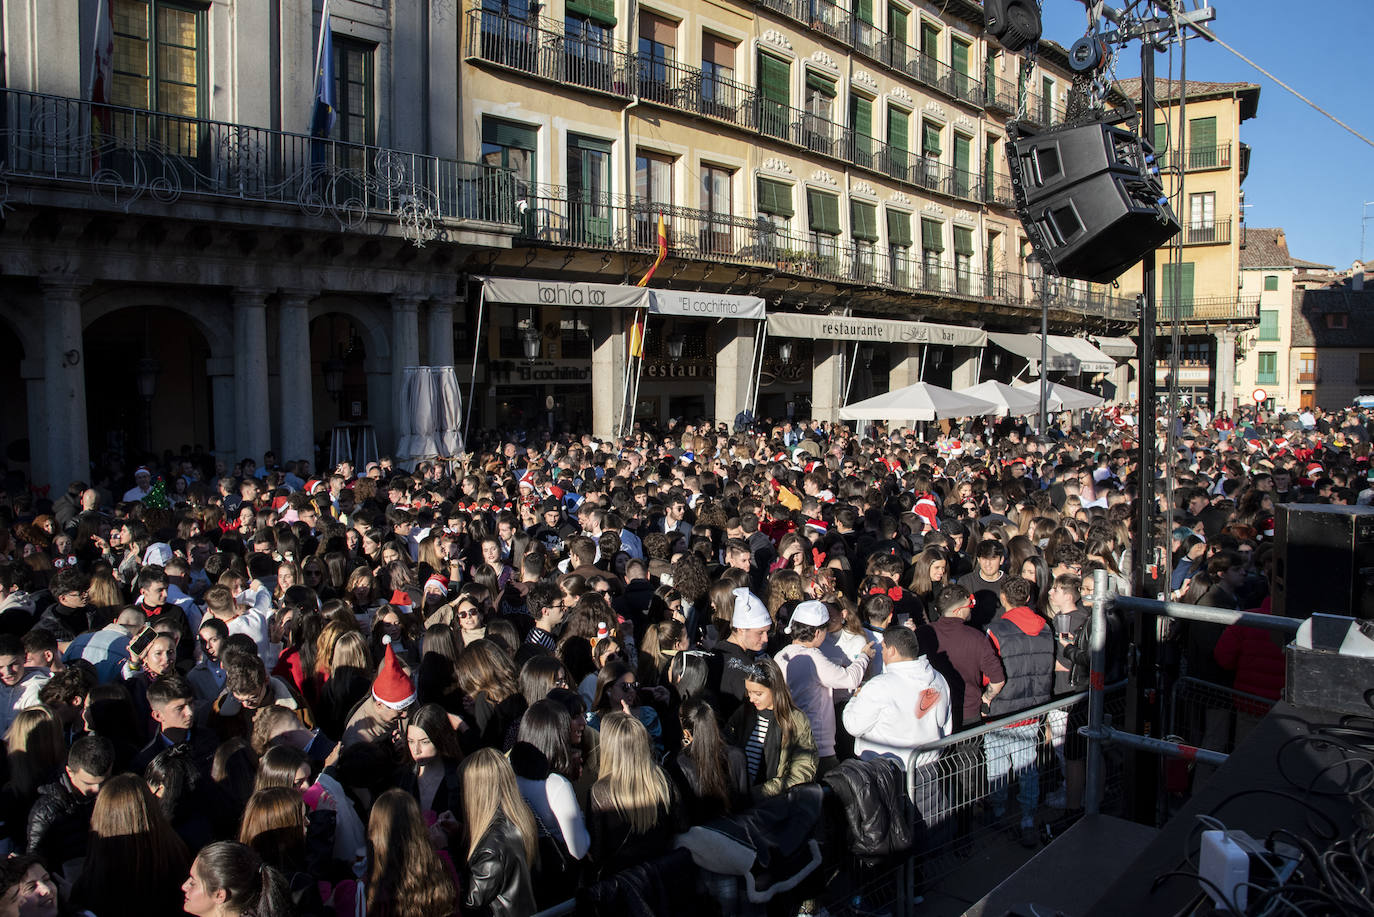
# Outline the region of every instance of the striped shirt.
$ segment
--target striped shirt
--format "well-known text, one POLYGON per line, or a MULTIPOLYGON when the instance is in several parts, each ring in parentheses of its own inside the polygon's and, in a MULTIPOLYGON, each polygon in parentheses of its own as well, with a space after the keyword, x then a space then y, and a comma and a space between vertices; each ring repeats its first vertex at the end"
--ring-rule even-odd
POLYGON ((774 720, 772 711, 759 711, 757 717, 755 728, 748 738, 745 744, 745 752, 751 777, 756 781, 760 779, 765 757, 764 751, 768 735, 774 720))

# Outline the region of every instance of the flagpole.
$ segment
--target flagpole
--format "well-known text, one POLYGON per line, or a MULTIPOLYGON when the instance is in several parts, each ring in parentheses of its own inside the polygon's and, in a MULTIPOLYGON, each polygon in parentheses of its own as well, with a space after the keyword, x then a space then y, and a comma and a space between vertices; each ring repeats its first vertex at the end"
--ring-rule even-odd
POLYGON ((330 0, 324 0, 321 12, 321 24, 317 44, 317 48, 312 85, 317 96, 320 88, 318 84, 323 52, 323 40, 328 21, 328 13, 330 0))
POLYGON ((108 0, 99 0, 97 7, 97 15, 93 37, 92 68, 88 88, 89 102, 95 103, 94 92, 97 72, 100 62, 101 26, 108 0))

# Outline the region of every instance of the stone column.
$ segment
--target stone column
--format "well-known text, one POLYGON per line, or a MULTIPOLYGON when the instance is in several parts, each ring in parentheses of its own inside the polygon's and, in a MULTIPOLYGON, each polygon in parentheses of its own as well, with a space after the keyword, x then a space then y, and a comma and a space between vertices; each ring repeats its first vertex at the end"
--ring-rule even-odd
POLYGON ((393 422, 390 435, 384 437, 381 431, 378 432, 379 446, 383 453, 395 453, 400 438, 405 432, 400 428, 406 415, 404 403, 405 397, 404 388, 405 368, 420 365, 418 308, 423 296, 413 291, 396 291, 390 298, 392 321, 391 387, 392 391, 391 399, 393 422))
POLYGON ((592 313, 591 330, 593 348, 592 361, 592 435, 600 439, 614 438, 624 407, 626 351, 624 324, 634 313, 610 309, 593 309, 592 313))
POLYGON ((436 299, 429 302, 427 313, 427 366, 453 366, 455 357, 453 340, 454 303, 447 299, 436 299))
POLYGON ((313 469, 318 465, 315 455, 315 431, 313 409, 313 379, 311 359, 308 304, 311 294, 301 290, 283 290, 280 297, 278 355, 279 359, 281 442, 279 459, 283 462, 308 459, 313 469))
POLYGON ((260 289, 236 289, 233 294, 234 338, 234 375, 235 459, 250 457, 260 464, 266 451, 270 450, 270 401, 268 391, 268 369, 265 291, 260 289))
POLYGON ((1234 392, 1236 380, 1236 332, 1229 328, 1224 328, 1216 334, 1217 347, 1216 392, 1212 407, 1214 413, 1222 411, 1232 412, 1234 405, 1234 392))
POLYGON ((719 323, 717 327, 717 351, 715 361, 715 392, 714 415, 717 423, 723 422, 733 427, 735 415, 748 408, 756 375, 752 362, 756 345, 756 322, 738 319, 719 323))
POLYGON ((53 497, 59 496, 73 480, 89 480, 90 470, 84 366, 84 345, 80 298, 85 285, 68 276, 46 276, 41 279, 44 311, 43 340, 44 401, 41 422, 46 428, 46 474, 42 480, 35 476, 35 483, 50 485, 53 497))
MULTIPOLYGON (((30 476, 35 483, 45 483, 48 472, 48 422, 46 418, 46 380, 44 370, 44 357, 39 353, 20 362, 20 374, 25 383, 27 411, 27 424, 30 447, 29 461, 31 472, 30 476)), ((49 493, 54 499, 61 495, 55 490, 49 493)))
MULTIPOLYGON (((891 366, 889 374, 889 391, 894 391, 915 384, 919 382, 921 349, 920 344, 890 344, 891 366)), ((897 430, 913 426, 913 422, 891 418, 888 422, 889 430, 897 430)))
POLYGON ((237 456, 235 396, 235 359, 227 357, 213 357, 207 360, 206 369, 211 385, 211 400, 213 412, 214 454, 216 459, 223 461, 231 470, 237 456))
POLYGON ((1131 389, 1131 368, 1133 361, 1120 362, 1110 375, 1110 380, 1115 389, 1115 399, 1117 403, 1124 404, 1134 399, 1131 389))
POLYGON ((952 390, 959 391, 978 384, 980 348, 970 347, 954 347, 953 352, 953 358, 954 362, 951 386, 952 390))
POLYGON ((848 350, 852 350, 852 345, 841 341, 817 341, 814 348, 811 405, 811 419, 829 422, 837 421, 844 381, 842 374, 848 350))

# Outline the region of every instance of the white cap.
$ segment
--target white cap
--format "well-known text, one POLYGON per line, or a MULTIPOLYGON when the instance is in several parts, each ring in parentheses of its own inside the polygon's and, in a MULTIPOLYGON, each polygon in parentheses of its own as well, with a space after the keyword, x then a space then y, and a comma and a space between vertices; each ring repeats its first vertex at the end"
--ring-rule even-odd
POLYGON ((143 565, 152 565, 165 566, 169 560, 173 558, 173 552, 170 546, 166 543, 159 542, 150 545, 145 552, 143 559, 143 565))
POLYGON ((829 623, 830 615, 829 610, 824 603, 814 600, 799 603, 791 617, 789 624, 784 632, 790 634, 795 625, 805 625, 815 627, 825 626, 829 623))
POLYGON ((751 629, 762 628, 771 626, 772 621, 762 601, 755 596, 746 588, 733 589, 734 603, 731 623, 733 628, 740 629, 751 629))

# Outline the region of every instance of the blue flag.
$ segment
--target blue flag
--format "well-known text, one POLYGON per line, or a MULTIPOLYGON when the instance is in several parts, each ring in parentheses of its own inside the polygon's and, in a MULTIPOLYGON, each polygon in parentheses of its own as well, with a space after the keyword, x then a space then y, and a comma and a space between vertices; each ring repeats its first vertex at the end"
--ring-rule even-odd
POLYGON ((335 83, 331 25, 327 12, 323 20, 317 60, 317 70, 315 80, 314 106, 310 132, 312 136, 323 138, 330 135, 337 119, 336 108, 336 87, 335 83))

